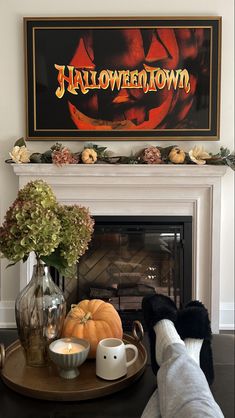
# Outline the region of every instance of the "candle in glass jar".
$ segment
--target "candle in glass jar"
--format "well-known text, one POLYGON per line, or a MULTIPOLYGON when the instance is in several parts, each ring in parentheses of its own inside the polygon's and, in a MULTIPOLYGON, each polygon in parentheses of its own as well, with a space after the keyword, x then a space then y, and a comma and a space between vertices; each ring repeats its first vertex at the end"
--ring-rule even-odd
POLYGON ((69 343, 61 341, 57 341, 59 342, 53 347, 53 351, 60 354, 73 354, 78 353, 84 350, 85 348, 82 344, 74 343, 69 343))

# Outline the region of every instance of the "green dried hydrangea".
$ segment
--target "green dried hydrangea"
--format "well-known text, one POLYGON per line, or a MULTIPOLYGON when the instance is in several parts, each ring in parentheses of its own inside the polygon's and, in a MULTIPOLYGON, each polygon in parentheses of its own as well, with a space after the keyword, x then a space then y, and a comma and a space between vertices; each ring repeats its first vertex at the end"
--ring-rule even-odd
POLYGON ((69 206, 64 205, 59 207, 58 215, 61 222, 61 240, 59 245, 59 249, 60 253, 66 261, 69 267, 76 263, 83 254, 84 254, 88 247, 88 244, 91 239, 93 229, 94 221, 90 218, 88 210, 85 208, 77 205, 69 206))
POLYGON ((38 204, 44 208, 51 208, 54 210, 57 208, 58 204, 55 196, 51 188, 47 183, 42 180, 36 180, 28 183, 18 192, 18 199, 22 201, 31 201, 35 203, 36 204, 38 204))
POLYGON ((61 273, 65 272, 67 268, 73 266, 86 250, 93 231, 93 222, 87 209, 79 206, 60 206, 57 202, 56 198, 50 186, 42 180, 37 180, 29 183, 18 192, 17 198, 8 210, 3 224, 0 228, 0 254, 15 263, 21 260, 25 261, 28 257, 30 252, 34 251, 36 255, 37 259, 41 259, 49 265, 56 267, 61 273))
POLYGON ((4 223, 0 229, 0 250, 6 258, 14 262, 27 259, 30 252, 34 251, 39 259, 43 255, 49 255, 59 245, 60 239, 60 233, 61 225, 56 213, 50 209, 49 210, 38 204, 31 201, 22 201, 17 199, 7 212, 4 223))

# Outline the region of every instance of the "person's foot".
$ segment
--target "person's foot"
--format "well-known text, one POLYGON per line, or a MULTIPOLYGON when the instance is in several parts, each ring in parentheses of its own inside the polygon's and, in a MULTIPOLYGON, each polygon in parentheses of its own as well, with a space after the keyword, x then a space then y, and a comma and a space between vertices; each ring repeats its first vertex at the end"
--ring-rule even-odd
POLYGON ((180 339, 175 329, 174 325, 177 319, 177 309, 175 303, 169 297, 159 294, 155 294, 148 296, 144 297, 142 303, 142 307, 144 318, 148 332, 150 345, 151 362, 153 371, 155 375, 156 375, 159 368, 159 364, 158 364, 161 359, 163 349, 166 345, 170 343, 179 342, 180 339), (158 340, 157 343, 158 345, 156 350, 156 326, 157 328, 157 336, 158 340), (158 361, 159 362, 155 361, 157 356, 158 361))
POLYGON ((214 379, 213 359, 211 345, 212 334, 208 312, 204 305, 198 301, 190 301, 185 307, 185 308, 178 312, 178 316, 176 324, 176 328, 180 336, 185 343, 186 348, 190 356, 199 364, 205 375, 210 386, 214 379))

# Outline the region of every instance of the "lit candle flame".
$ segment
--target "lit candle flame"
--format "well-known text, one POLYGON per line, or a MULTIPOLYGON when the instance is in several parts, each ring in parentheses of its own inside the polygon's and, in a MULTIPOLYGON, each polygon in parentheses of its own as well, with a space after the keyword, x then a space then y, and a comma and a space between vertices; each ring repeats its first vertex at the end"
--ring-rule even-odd
POLYGON ((68 345, 68 353, 70 353, 72 349, 72 344, 70 342, 68 345))

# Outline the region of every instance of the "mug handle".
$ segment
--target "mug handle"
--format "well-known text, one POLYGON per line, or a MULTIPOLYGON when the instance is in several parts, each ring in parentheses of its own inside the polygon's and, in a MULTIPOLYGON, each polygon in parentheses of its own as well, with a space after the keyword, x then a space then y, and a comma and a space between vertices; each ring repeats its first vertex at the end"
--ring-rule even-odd
POLYGON ((129 349, 128 348, 133 350, 135 353, 134 358, 131 360, 127 362, 126 361, 126 366, 128 367, 133 364, 136 360, 138 356, 138 350, 136 346, 132 344, 127 344, 126 346, 125 344, 125 349, 129 349))

